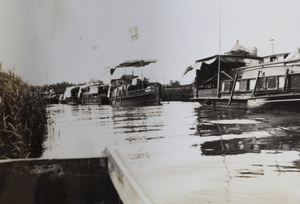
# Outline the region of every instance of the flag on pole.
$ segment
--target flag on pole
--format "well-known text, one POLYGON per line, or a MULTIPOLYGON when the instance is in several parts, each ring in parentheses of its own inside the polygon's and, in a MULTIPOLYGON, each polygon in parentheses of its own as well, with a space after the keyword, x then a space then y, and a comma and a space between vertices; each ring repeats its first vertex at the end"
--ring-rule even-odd
POLYGON ((131 41, 134 41, 139 39, 138 27, 136 26, 132 27, 129 29, 129 32, 131 36, 131 41))

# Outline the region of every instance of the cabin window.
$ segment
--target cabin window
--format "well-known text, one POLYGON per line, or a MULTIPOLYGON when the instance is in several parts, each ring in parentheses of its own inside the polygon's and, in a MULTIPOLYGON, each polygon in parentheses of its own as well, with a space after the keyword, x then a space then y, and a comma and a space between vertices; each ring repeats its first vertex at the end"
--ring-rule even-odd
POLYGON ((231 81, 226 81, 222 82, 221 90, 222 92, 226 92, 230 91, 231 85, 231 81))
POLYGON ((235 88, 234 89, 235 91, 239 91, 240 89, 240 81, 236 81, 235 88))
POLYGON ((264 90, 265 88, 265 78, 263 77, 259 78, 258 77, 258 81, 257 88, 259 90, 264 90))
POLYGON ((225 88, 225 84, 226 83, 222 82, 221 87, 221 91, 224 92, 225 88))
POLYGON ((298 74, 296 75, 290 75, 289 86, 292 90, 293 89, 298 88, 299 90, 300 84, 300 75, 298 74))
POLYGON ((284 76, 279 76, 278 79, 279 83, 278 81, 278 88, 283 88, 284 87, 285 79, 284 81, 284 76))
POLYGON ((270 62, 272 62, 277 61, 277 57, 275 56, 271 57, 270 58, 270 62))
POLYGON ((122 96, 123 94, 122 95, 122 90, 120 89, 118 89, 117 96, 122 96))
POLYGON ((248 83, 247 82, 249 81, 245 80, 240 80, 239 82, 240 86, 239 84, 239 90, 242 91, 246 91, 248 88, 248 83))
POLYGON ((277 77, 275 76, 273 77, 267 77, 267 89, 276 89, 277 87, 277 77))
POLYGON ((249 90, 253 90, 255 86, 256 80, 257 79, 250 79, 249 82, 249 90))
POLYGON ((118 89, 114 89, 116 90, 113 90, 112 95, 114 97, 119 96, 117 95, 118 93, 118 89))

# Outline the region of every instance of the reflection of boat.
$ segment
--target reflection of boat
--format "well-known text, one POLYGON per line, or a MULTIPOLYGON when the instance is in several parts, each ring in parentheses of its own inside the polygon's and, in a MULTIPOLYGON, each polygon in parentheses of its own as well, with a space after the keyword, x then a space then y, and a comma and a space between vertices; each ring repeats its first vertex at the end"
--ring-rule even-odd
POLYGON ((196 67, 195 89, 193 101, 199 101, 202 105, 217 106, 229 106, 247 108, 257 108, 276 105, 282 105, 287 102, 296 103, 300 103, 300 54, 295 54, 292 56, 288 57, 289 53, 284 53, 261 57, 256 56, 256 48, 247 53, 246 49, 237 43, 232 50, 225 55, 218 55, 196 61, 197 66, 190 66, 187 71, 196 67))
POLYGON ((254 131, 256 128, 257 127, 256 123, 242 124, 230 124, 232 123, 226 124, 222 124, 206 122, 201 122, 197 125, 197 129, 201 137, 204 136, 212 136, 228 134, 240 134, 244 132, 254 131))
POLYGON ((255 153, 259 153, 263 150, 287 151, 291 150, 295 150, 300 151, 300 144, 299 146, 300 136, 274 136, 276 137, 253 138, 245 138, 235 139, 221 140, 205 142, 201 146, 202 153, 205 155, 219 155, 226 154, 230 155, 232 154, 255 153))
MULTIPOLYGON (((160 104, 161 97, 160 95, 161 85, 158 83, 150 83, 147 78, 142 77, 140 80, 137 76, 131 75, 124 75, 119 79, 115 79, 111 80, 110 94, 111 94, 110 100, 112 105, 158 105, 160 104)), ((117 66, 111 70, 111 75, 116 68, 123 67, 123 68, 130 67, 142 67, 147 65, 151 63, 155 63, 157 60, 135 60, 131 61, 126 61, 117 66)))

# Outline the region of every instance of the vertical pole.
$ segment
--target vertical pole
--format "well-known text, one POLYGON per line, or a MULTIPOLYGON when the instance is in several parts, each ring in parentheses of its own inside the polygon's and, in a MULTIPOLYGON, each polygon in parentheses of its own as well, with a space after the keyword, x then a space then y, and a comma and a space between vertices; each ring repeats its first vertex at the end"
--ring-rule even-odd
POLYGON ((235 89, 236 84, 238 76, 237 72, 235 75, 235 77, 233 83, 231 94, 229 99, 228 106, 230 106, 232 101, 233 96, 235 89))
POLYGON ((218 63, 218 67, 217 82, 217 97, 220 98, 220 80, 221 66, 220 68, 221 60, 221 13, 220 4, 220 0, 219 1, 219 50, 218 63))
POLYGON ((252 98, 255 94, 256 90, 259 78, 260 72, 262 71, 258 71, 257 78, 256 77, 255 85, 252 92, 252 98))
POLYGON ((125 74, 125 88, 124 92, 122 87, 122 93, 121 100, 123 96, 125 96, 126 91, 127 87, 127 81, 126 70, 126 66, 124 66, 125 74))
POLYGON ((282 91, 285 91, 286 90, 288 77, 289 69, 287 69, 284 77, 284 85, 282 89, 282 91))
POLYGON ((198 98, 198 73, 196 69, 196 80, 195 78, 196 82, 195 84, 196 88, 196 98, 198 98))
POLYGON ((220 98, 220 72, 221 74, 220 69, 221 69, 220 66, 220 54, 218 57, 218 66, 217 81, 217 97, 220 98))
POLYGON ((143 61, 141 60, 140 62, 141 68, 142 82, 142 90, 143 88, 143 82, 144 80, 143 77, 144 79, 143 74, 143 63, 142 65, 143 61))

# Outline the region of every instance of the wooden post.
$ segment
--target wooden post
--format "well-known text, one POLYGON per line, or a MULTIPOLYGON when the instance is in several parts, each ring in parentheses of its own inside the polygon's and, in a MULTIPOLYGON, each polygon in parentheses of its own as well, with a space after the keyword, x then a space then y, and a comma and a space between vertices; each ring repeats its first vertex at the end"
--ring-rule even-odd
POLYGON ((143 75, 143 60, 140 61, 141 68, 142 82, 142 90, 143 88, 143 84, 144 80, 143 75))
POLYGON ((287 69, 284 77, 284 85, 282 89, 282 91, 285 91, 286 90, 287 82, 288 77, 289 69, 287 69))
POLYGON ((257 86, 260 73, 260 69, 258 72, 258 73, 255 83, 255 85, 252 92, 252 96, 256 95, 255 94, 256 88, 257 86))
POLYGON ((198 98, 198 77, 199 79, 198 74, 196 69, 196 84, 195 82, 196 90, 196 98, 198 98))
POLYGON ((238 78, 238 74, 236 72, 235 77, 233 83, 231 94, 229 99, 228 106, 230 106, 232 101, 233 96, 236 84, 237 78, 238 78))

